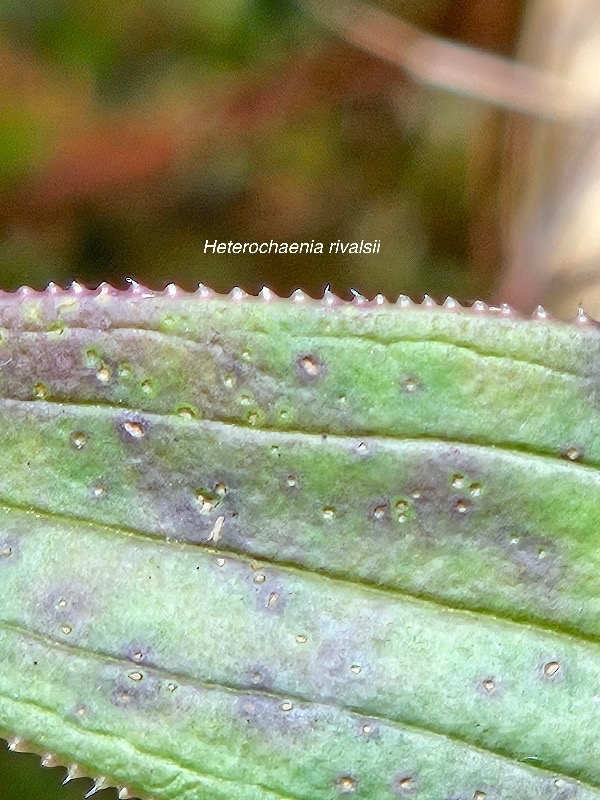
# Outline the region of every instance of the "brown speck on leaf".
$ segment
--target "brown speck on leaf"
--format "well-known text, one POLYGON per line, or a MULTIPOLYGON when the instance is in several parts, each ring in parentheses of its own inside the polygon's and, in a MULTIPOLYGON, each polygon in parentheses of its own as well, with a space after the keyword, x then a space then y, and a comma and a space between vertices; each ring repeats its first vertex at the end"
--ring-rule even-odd
POLYGON ((574 446, 570 446, 563 451, 563 457, 568 460, 573 462, 578 461, 582 461, 584 456, 583 450, 581 448, 574 446))
POLYGON ((335 784, 337 791, 342 795, 354 793, 357 788, 357 783, 356 779, 351 776, 347 775, 343 775, 336 779, 335 784))
POLYGON ((147 421, 140 414, 130 414, 125 417, 121 417, 117 422, 117 427, 121 436, 124 441, 129 442, 142 439, 146 435, 148 427, 147 421))
POLYGON ((394 783, 394 789, 396 794, 402 797, 411 795, 415 793, 417 788, 417 783, 415 777, 409 774, 403 774, 396 779, 394 783))
POLYGON ((467 499, 462 497, 457 497, 453 502, 452 508, 454 513, 460 516, 464 516, 467 515, 471 507, 471 501, 467 499))
POLYGON ((415 377, 409 376, 404 379, 401 384, 402 388, 404 392, 409 394, 416 393, 421 389, 421 385, 415 377))
POLYGON ((106 365, 102 365, 97 371, 96 376, 100 383, 106 384, 110 381, 112 374, 110 369, 106 365))
POLYGON ((372 504, 369 515, 372 520, 379 521, 389 518, 390 510, 389 503, 383 499, 372 504))
POLYGON ((88 438, 86 433, 82 431, 75 431, 70 434, 70 443, 72 447, 76 450, 80 450, 84 448, 87 443, 88 438))
POLYGON ((558 676, 561 671, 561 664, 557 661, 553 660, 545 663, 542 668, 542 672, 544 677, 548 679, 552 679, 558 676))
POLYGON ((148 646, 137 643, 132 643, 127 650, 127 658, 137 664, 141 664, 147 662, 149 649, 148 646))
POLYGON ((139 422, 131 421, 125 421, 123 424, 123 428, 126 433, 133 438, 140 438, 144 435, 145 431, 143 427, 139 422))
POLYGON ((300 376, 305 379, 312 380, 317 379, 322 376, 324 369, 324 365, 318 357, 312 354, 306 354, 300 356, 297 360, 297 366, 300 376))
POLYGON ((495 678, 491 677, 486 677, 478 684, 478 688, 481 693, 485 695, 492 695, 496 693, 497 689, 497 682, 495 678))

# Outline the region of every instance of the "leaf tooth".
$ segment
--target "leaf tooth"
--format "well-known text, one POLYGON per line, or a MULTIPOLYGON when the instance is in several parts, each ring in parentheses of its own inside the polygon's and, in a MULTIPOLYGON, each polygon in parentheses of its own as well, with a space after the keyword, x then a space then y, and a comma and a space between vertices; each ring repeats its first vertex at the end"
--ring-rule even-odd
POLYGON ((236 302, 240 302, 246 299, 248 295, 244 290, 237 286, 233 287, 229 293, 229 297, 231 301, 236 302))
POLYGON ((28 286, 20 286, 16 293, 20 299, 24 299, 30 297, 34 294, 34 290, 28 286))
POLYGON ((342 301, 337 295, 330 290, 330 286, 328 283, 325 287, 321 303, 329 307, 332 307, 340 305, 342 301))
POLYGON ((19 752, 26 753, 31 752, 31 746, 21 737, 16 735, 8 739, 8 749, 12 752, 19 752))
POLYGON ((477 313, 489 313, 489 306, 484 302, 480 300, 477 300, 472 303, 471 307, 471 311, 477 313))
POLYGON ((413 308, 415 305, 411 298, 404 294, 400 294, 397 299, 396 303, 400 308, 404 309, 413 308))
POLYGON ((69 291, 77 295, 81 295, 86 291, 86 287, 82 284, 74 280, 73 280, 69 287, 69 291))
MULTIPOLYGON (((126 280, 129 285, 127 290, 129 293, 142 298, 151 298, 155 296, 154 292, 136 281, 130 277, 126 277, 126 280)), ((121 292, 108 284, 114 296, 121 296, 121 292)))
POLYGON ((46 291, 49 295, 54 296, 60 294, 63 290, 59 285, 52 281, 50 281, 46 287, 46 291))
POLYGON ((88 798, 92 796, 96 793, 109 786, 108 782, 106 777, 102 776, 96 778, 93 785, 90 790, 86 793, 84 797, 88 798))
POLYGON ((177 285, 173 283, 169 283, 165 288, 164 293, 169 297, 176 297, 180 296, 183 292, 177 285))
POLYGON ((302 290, 298 288, 290 295, 290 300, 295 303, 304 303, 309 301, 312 299, 302 290))
POLYGON ((579 306, 577 316, 575 322, 580 325, 590 325, 593 321, 591 317, 584 310, 583 306, 579 306))
POLYGON ((112 285, 105 281, 102 281, 96 289, 96 296, 102 298, 107 298, 117 296, 120 294, 112 285))
POLYGON ((462 308, 459 302, 453 298, 449 296, 447 296, 443 303, 443 307, 448 310, 454 311, 462 308))
POLYGON ((117 794, 119 800, 131 800, 131 798, 135 798, 136 796, 129 787, 125 786, 118 787, 118 796, 117 794))
POLYGON ((432 309, 438 307, 438 305, 433 298, 429 295, 425 293, 421 306, 427 309, 432 309))
POLYGON ((50 753, 46 753, 41 756, 40 762, 43 767, 47 767, 49 768, 58 766, 60 763, 58 759, 54 755, 50 753))
POLYGON ((516 311, 507 303, 503 303, 498 306, 489 306, 489 312, 493 314, 508 318, 514 317, 516 318, 518 316, 516 311))
POLYGON ((538 305, 534 310, 532 317, 534 320, 545 321, 551 319, 551 315, 542 305, 538 305))
POLYGON ((126 277, 126 281, 129 285, 128 287, 128 291, 133 294, 139 294, 141 291, 141 285, 131 277, 126 277))
POLYGON ((387 305, 388 303, 387 299, 383 294, 379 293, 373 298, 373 304, 380 306, 387 305))
POLYGON ((367 298, 355 289, 351 288, 350 291, 353 296, 352 302, 356 305, 360 306, 364 305, 368 302, 367 298))
POLYGON ((67 768, 67 772, 62 784, 65 785, 71 781, 80 778, 85 777, 85 773, 77 763, 71 763, 67 768))
POLYGON ((204 284, 203 283, 199 283, 197 288, 196 293, 200 295, 201 298, 206 299, 214 297, 216 293, 211 289, 204 284))
POLYGON ((276 299, 276 295, 266 286, 263 286, 258 295, 259 299, 265 302, 271 302, 276 299))

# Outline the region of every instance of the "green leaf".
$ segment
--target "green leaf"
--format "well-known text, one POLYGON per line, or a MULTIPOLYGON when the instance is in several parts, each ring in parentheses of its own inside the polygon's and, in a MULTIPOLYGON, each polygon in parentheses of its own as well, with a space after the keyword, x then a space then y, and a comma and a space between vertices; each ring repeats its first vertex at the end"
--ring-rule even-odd
POLYGON ((167 291, 156 295, 136 285, 126 294, 111 289, 29 292, 0 297, 0 390, 3 425, 0 476, 0 728, 16 750, 27 747, 130 792, 163 800, 381 800, 406 797, 432 800, 600 800, 600 663, 600 332, 582 313, 577 324, 519 318, 507 309, 416 307, 403 298, 396 304, 309 300, 299 293, 284 302, 265 292, 258 298, 167 291))

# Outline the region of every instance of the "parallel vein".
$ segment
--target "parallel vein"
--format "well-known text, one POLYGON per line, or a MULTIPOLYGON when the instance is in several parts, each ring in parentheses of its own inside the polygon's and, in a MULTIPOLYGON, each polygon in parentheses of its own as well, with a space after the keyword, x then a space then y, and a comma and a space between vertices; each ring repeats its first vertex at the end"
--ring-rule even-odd
MULTIPOLYGON (((225 777, 204 771, 158 753, 143 749, 137 745, 133 745, 130 740, 124 740, 119 737, 100 730, 92 730, 77 726, 60 715, 53 709, 39 702, 26 701, 20 698, 16 699, 10 695, 0 692, 0 697, 10 702, 14 702, 59 719, 61 725, 75 731, 81 736, 96 736, 106 740, 111 740, 115 742, 121 747, 125 746, 132 752, 151 759, 155 762, 161 763, 174 768, 180 772, 185 772, 196 778, 226 785, 243 785, 260 789, 267 794, 280 800, 310 800, 312 799, 280 792, 261 783, 252 783, 241 779, 225 778, 225 777)), ((73 758, 76 758, 75 754, 71 754, 73 758)), ((8 627, 1 623, 0 626, 8 627)))
MULTIPOLYGON (((436 336, 393 336, 386 338, 362 331, 353 331, 349 329, 342 334, 328 334, 322 331, 318 333, 300 334, 287 330, 280 334, 293 339, 303 339, 311 341, 326 340, 361 340, 383 347, 387 347, 402 344, 433 344, 467 351, 476 356, 533 367, 538 367, 561 376, 580 380, 586 376, 573 370, 561 369, 545 362, 516 356, 503 354, 480 347, 473 343, 458 342, 448 338, 436 336)), ((181 333, 153 328, 121 324, 111 321, 110 327, 92 332, 100 334, 110 334, 119 331, 153 335, 159 338, 174 339, 193 346, 206 346, 200 339, 181 333)), ((30 328, 18 330, 18 334, 45 335, 51 331, 30 328)), ((81 326, 65 324, 65 330, 90 333, 92 329, 81 326)), ((275 334, 255 329, 248 332, 253 336, 262 337, 270 337, 275 334)))
MULTIPOLYGON (((365 717, 397 729, 412 731, 424 736, 433 738, 437 737, 474 752, 500 759, 537 771, 542 775, 550 773, 554 777, 558 777, 568 781, 574 781, 591 790, 600 791, 600 783, 579 780, 579 776, 564 773, 553 764, 534 765, 507 752, 475 744, 455 735, 394 717, 370 714, 368 709, 334 703, 319 697, 307 697, 300 694, 288 693, 284 694, 276 691, 251 688, 239 685, 199 679, 194 676, 183 673, 175 672, 149 664, 142 667, 161 680, 178 682, 200 690, 216 689, 236 695, 244 695, 250 692, 254 695, 281 701, 287 700, 310 706, 321 706, 354 716, 358 722, 365 717)), ((114 654, 93 650, 59 642, 37 632, 0 620, 0 627, 48 646, 72 653, 83 658, 89 658, 111 663, 117 666, 131 668, 131 662, 114 654)), ((278 795, 286 800, 301 800, 301 798, 286 797, 278 795)), ((219 776, 210 775, 209 777, 220 779, 219 776)), ((100 733, 106 737, 110 734, 100 733)))
POLYGON ((249 570, 253 570, 257 563, 275 568, 281 571, 305 577, 316 577, 338 585, 356 588, 400 602, 413 603, 436 608, 474 620, 487 619, 501 625, 514 626, 543 635, 549 635, 578 644, 596 647, 600 645, 600 637, 584 634, 574 629, 568 629, 538 621, 534 623, 505 615, 499 615, 490 610, 465 608, 433 596, 418 594, 387 585, 383 586, 360 579, 349 579, 342 575, 296 563, 280 561, 230 548, 216 548, 212 542, 203 543, 177 539, 131 527, 100 522, 84 516, 55 512, 30 505, 24 506, 12 503, 0 497, 0 508, 42 516, 52 521, 82 524, 140 540, 148 544, 159 544, 169 548, 188 548, 215 557, 234 558, 248 565, 249 570))
MULTIPOLYGON (((478 441, 445 437, 440 433, 415 436, 393 435, 384 435, 358 429, 345 433, 331 433, 326 430, 311 430, 279 427, 263 427, 251 425, 238 419, 197 419, 193 418, 185 419, 185 425, 218 430, 237 429, 253 432, 257 437, 278 435, 316 442, 325 439, 335 442, 346 443, 353 438, 360 442, 385 443, 416 443, 423 442, 469 448, 475 450, 491 450, 495 452, 502 452, 520 458, 531 458, 545 460, 559 468, 582 472, 600 483, 600 462, 590 461, 581 462, 568 460, 549 450, 533 449, 528 445, 512 442, 478 441)), ((45 405, 84 410, 94 409, 105 412, 117 412, 121 415, 142 413, 149 422, 156 422, 176 420, 182 422, 181 417, 178 413, 149 411, 97 400, 75 402, 62 398, 50 398, 29 400, 13 398, 0 397, 0 405, 30 407, 41 407, 45 405)))

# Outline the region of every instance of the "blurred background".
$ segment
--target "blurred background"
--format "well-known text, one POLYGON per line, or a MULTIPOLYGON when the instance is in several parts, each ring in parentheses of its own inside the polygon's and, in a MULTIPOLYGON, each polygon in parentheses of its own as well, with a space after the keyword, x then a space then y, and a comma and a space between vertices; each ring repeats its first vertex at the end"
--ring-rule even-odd
MULTIPOLYGON (((122 288, 128 275, 156 290, 173 281, 191 291, 200 281, 223 293, 237 285, 254 294, 265 284, 283 296, 300 287, 317 297, 327 284, 345 299, 354 287, 366 295, 455 297, 462 301, 509 302, 527 314, 541 301, 559 317, 572 318, 581 302, 592 315, 600 316, 600 143, 596 113, 600 98, 600 7, 596 0, 384 0, 362 7, 291 0, 0 0, 0 287, 11 291, 24 283, 41 290, 51 280, 65 287, 73 278, 93 287, 104 279, 122 288), (323 242, 381 240, 378 254, 218 255, 204 252, 205 241, 323 242)), ((91 782, 78 781, 58 791, 65 770, 41 770, 38 757, 2 754, 0 758, 0 799, 81 798, 91 782)))
POLYGON ((121 288, 129 275, 157 290, 171 280, 190 290, 201 281, 222 292, 237 284, 254 294, 265 284, 284 295, 299 286, 318 297, 327 283, 346 299, 352 287, 370 296, 380 291, 393 300, 400 293, 510 302, 527 313, 540 301, 560 315, 573 315, 580 301, 600 312, 598 219, 600 164, 594 109, 600 97, 600 11, 595 0, 380 0, 370 8, 398 19, 397 33, 383 20, 347 10, 341 2, 333 24, 324 24, 326 4, 287 0, 111 0, 0 0, 0 287, 11 290, 25 283, 41 290, 51 280, 66 286, 73 278, 92 286, 104 279, 121 288), (378 255, 205 255, 204 242, 215 241, 324 241, 382 240, 378 255), (554 101, 542 81, 520 95, 527 73, 499 74, 484 53, 515 59, 564 80, 554 101), (484 60, 469 64, 466 86, 454 68, 466 47, 477 48, 484 60), (445 40, 459 45, 437 52, 426 45, 445 40), (427 80, 427 70, 434 60, 439 80, 427 80))

